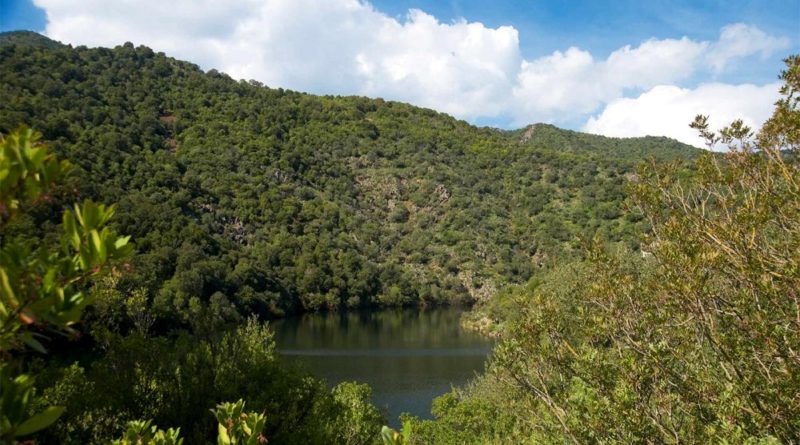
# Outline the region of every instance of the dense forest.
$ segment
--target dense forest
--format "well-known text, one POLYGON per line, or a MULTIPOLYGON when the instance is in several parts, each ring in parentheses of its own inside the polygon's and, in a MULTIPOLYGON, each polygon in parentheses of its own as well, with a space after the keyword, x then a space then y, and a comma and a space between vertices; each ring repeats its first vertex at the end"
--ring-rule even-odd
POLYGON ((356 97, 318 97, 240 81, 128 44, 112 49, 59 46, 39 35, 4 35, 0 56, 0 133, 25 124, 40 131, 56 153, 76 164, 75 195, 119 204, 114 226, 134 238, 138 250, 121 288, 142 289, 166 318, 185 318, 194 298, 201 304, 232 305, 241 314, 279 315, 287 312, 365 306, 469 302, 484 298, 507 283, 523 283, 556 258, 574 256, 579 237, 626 243, 636 250, 644 222, 639 216, 622 214, 623 190, 639 162, 650 156, 663 160, 693 158, 700 151, 666 138, 613 139, 565 131, 543 124, 512 132, 476 127, 436 112, 399 103, 356 97))
POLYGON ((800 339, 796 314, 800 281, 797 147, 800 130, 798 58, 789 58, 783 101, 758 137, 738 122, 717 135, 701 117, 693 124, 711 143, 731 146, 730 155, 716 156, 667 138, 615 139, 569 131, 539 123, 514 131, 476 127, 434 111, 379 99, 309 95, 242 81, 127 43, 112 49, 65 46, 32 32, 0 33, 0 132, 4 136, 0 213, 3 277, 0 336, 4 413, 0 418, 0 441, 35 432, 37 443, 138 443, 206 443, 220 428, 239 438, 220 443, 377 443, 385 417, 371 404, 368 386, 346 383, 332 388, 279 360, 266 319, 296 312, 401 305, 476 304, 467 321, 499 337, 485 374, 433 403, 434 421, 405 417, 403 434, 383 431, 387 443, 798 443, 800 339), (19 303, 19 295, 47 296, 31 306, 19 303))

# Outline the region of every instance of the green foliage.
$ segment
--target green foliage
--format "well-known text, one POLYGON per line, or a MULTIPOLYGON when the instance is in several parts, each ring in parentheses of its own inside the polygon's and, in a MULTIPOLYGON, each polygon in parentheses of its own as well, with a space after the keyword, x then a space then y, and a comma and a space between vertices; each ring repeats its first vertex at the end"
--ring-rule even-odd
POLYGON ((28 415, 35 395, 32 378, 27 375, 11 376, 5 364, 0 369, 0 439, 5 443, 13 443, 15 438, 29 435, 49 426, 63 413, 64 407, 51 406, 34 415, 28 415))
POLYGON ((4 32, 0 33, 0 46, 5 45, 20 45, 24 46, 58 48, 64 45, 31 31, 12 31, 10 32, 4 32))
POLYGON ((128 237, 118 237, 106 225, 114 210, 87 200, 73 211, 64 211, 60 245, 53 246, 40 239, 13 236, 14 223, 31 212, 37 203, 48 199, 48 195, 69 170, 69 164, 55 159, 43 145, 37 143, 39 135, 28 129, 22 128, 6 136, 0 135, 0 226, 4 229, 0 246, 0 354, 5 362, 0 366, 0 398, 3 402, 0 417, 0 439, 11 444, 18 437, 30 435, 51 425, 64 411, 64 407, 48 406, 38 412, 32 413, 36 401, 33 380, 28 374, 16 374, 23 363, 12 351, 22 352, 26 346, 40 353, 47 353, 41 341, 46 338, 41 330, 64 332, 80 319, 83 311, 89 302, 83 291, 86 281, 106 273, 112 261, 123 259, 133 250, 128 237))
POLYGON ((408 444, 411 437, 411 423, 404 423, 401 432, 398 432, 387 426, 383 426, 381 430, 381 438, 384 445, 404 445, 408 444))
MULTIPOLYGON (((247 445, 266 444, 267 440, 262 433, 265 423, 265 415, 244 411, 245 402, 241 399, 236 402, 226 402, 217 405, 216 409, 210 410, 218 422, 217 429, 217 445, 247 445)), ((166 431, 160 430, 149 421, 129 421, 122 438, 111 442, 112 445, 181 445, 183 440, 180 436, 180 428, 176 429, 171 428, 166 431)))
POLYGON ((538 443, 530 440, 529 427, 536 419, 529 416, 531 410, 525 399, 518 397, 505 385, 490 374, 479 377, 463 388, 457 388, 435 399, 431 412, 435 416, 435 420, 422 420, 408 417, 403 420, 406 427, 413 431, 408 444, 445 444, 450 445, 471 444, 538 443))
POLYGON ((237 82, 218 72, 203 73, 196 66, 129 44, 112 49, 41 45, 42 36, 15 34, 0 36, 0 126, 0 132, 24 123, 41 129, 61 156, 73 162, 80 175, 75 188, 95 200, 119 203, 115 220, 120 230, 136 238, 138 251, 132 260, 132 272, 120 278, 119 287, 143 290, 158 319, 152 327, 187 326, 199 318, 205 331, 233 318, 197 313, 213 303, 226 312, 231 307, 240 314, 279 315, 287 312, 372 306, 470 302, 488 298, 494 288, 525 283, 540 268, 579 254, 575 239, 599 234, 608 241, 634 244, 647 222, 620 216, 625 187, 638 161, 653 155, 660 159, 688 159, 698 151, 665 138, 622 140, 580 134, 539 125, 515 133, 474 127, 445 115, 399 103, 355 97, 320 97, 264 87, 255 82, 237 82))
POLYGON ((371 402, 372 391, 368 385, 348 382, 344 382, 333 388, 332 393, 338 414, 331 429, 337 432, 335 443, 351 445, 367 445, 375 443, 376 435, 385 418, 371 402))
POLYGON ((436 422, 416 422, 415 430, 424 441, 440 443, 498 443, 496 425, 500 422, 505 443, 798 443, 800 374, 800 320, 797 316, 800 263, 800 166, 796 155, 799 112, 797 99, 799 57, 788 58, 782 99, 758 136, 739 121, 715 133, 700 115, 693 124, 712 146, 723 143, 729 150, 724 157, 707 154, 696 161, 697 178, 677 174, 674 165, 655 163, 645 166, 630 187, 632 208, 642 213, 652 228, 639 254, 609 248, 595 238, 586 260, 554 270, 532 285, 516 316, 504 320, 499 342, 493 354, 488 372, 469 393, 440 399, 436 422), (482 424, 482 402, 499 421, 482 424))
POLYGON ((218 435, 218 424, 208 413, 217 406, 219 400, 244 400, 249 411, 265 413, 263 434, 273 444, 305 443, 310 444, 344 443, 363 444, 375 439, 383 419, 369 402, 369 388, 363 385, 343 384, 329 391, 323 382, 289 368, 277 359, 271 331, 268 326, 251 318, 235 328, 226 328, 205 339, 179 332, 174 339, 133 333, 124 337, 111 331, 104 334, 104 354, 85 368, 77 364, 67 368, 49 368, 40 376, 43 402, 68 406, 68 410, 55 425, 36 436, 43 443, 63 443, 68 444, 101 443, 120 435, 120 426, 133 419, 152 419, 155 424, 179 426, 187 443, 202 443, 218 435))
POLYGON ((249 413, 244 412, 244 401, 240 400, 234 403, 227 402, 217 405, 216 409, 211 410, 218 422, 218 434, 217 445, 253 445, 267 443, 266 438, 261 434, 265 424, 265 414, 249 413))
POLYGON ((59 161, 42 145, 38 143, 40 135, 29 129, 22 128, 5 136, 0 135, 0 223, 4 224, 9 220, 23 207, 29 206, 39 199, 47 199, 46 193, 70 170, 70 164, 66 161, 59 161))
POLYGON ((665 138, 620 139, 595 137, 540 124, 511 132, 477 128, 435 112, 397 103, 353 97, 318 97, 240 82, 129 44, 112 49, 59 46, 38 35, 0 35, 0 133, 28 124, 41 128, 61 162, 40 145, 36 133, 23 129, 3 137, 0 164, 0 353, 3 357, 1 436, 6 442, 29 432, 41 443, 103 443, 121 435, 130 441, 178 440, 178 430, 159 431, 148 421, 123 425, 136 418, 180 428, 188 443, 202 443, 222 432, 207 412, 213 409, 229 443, 249 443, 268 436, 271 443, 718 443, 798 443, 798 291, 800 287, 798 182, 800 58, 788 58, 782 99, 758 136, 739 121, 715 134, 702 116, 693 124, 710 142, 731 147, 727 156, 707 155, 665 138), (470 321, 500 337, 488 371, 467 388, 454 390, 434 402, 434 421, 405 418, 402 434, 380 426, 384 422, 363 385, 342 384, 329 391, 323 383, 278 363, 270 328, 247 316, 377 305, 431 304, 479 300, 480 306, 470 321), (69 332, 86 311, 86 350, 66 344, 61 357, 72 363, 32 361, 33 351, 44 352, 44 332, 69 332), (133 251, 127 237, 117 237, 114 230, 134 235, 139 249, 123 275, 109 265, 133 251), (119 205, 107 207, 87 201, 65 212, 76 195, 119 205), (636 173, 635 165, 648 157, 653 160, 636 173), (625 213, 625 188, 632 194, 625 213), (594 240, 587 252, 580 240, 594 240), (243 413, 244 403, 258 414, 243 413))
POLYGON ((159 429, 149 421, 131 421, 128 424, 122 439, 115 440, 110 443, 113 445, 180 445, 184 442, 180 437, 180 429, 173 429, 171 428, 166 431, 159 429))
MULTIPOLYGON (((106 225, 114 210, 87 200, 80 206, 76 205, 73 211, 63 211, 60 250, 39 241, 4 236, 0 252, 0 352, 17 348, 23 343, 43 353, 44 348, 31 331, 34 326, 46 326, 62 330, 78 320, 89 301, 80 288, 84 281, 108 271, 110 262, 127 257, 134 250, 129 237, 118 237, 106 225)), ((68 164, 54 159, 44 146, 35 143, 40 136, 26 128, 5 137, 1 136, 0 177, 4 182, 0 199, 0 213, 4 218, 1 222, 5 225, 12 223, 20 210, 47 196, 42 195, 53 187, 54 182, 67 173, 68 164)))
MULTIPOLYGON (((535 124, 513 132, 523 144, 545 147, 559 147, 563 150, 575 153, 591 154, 597 163, 609 158, 624 160, 654 158, 661 162, 674 160, 681 151, 685 150, 685 146, 679 142, 665 137, 621 138, 605 137, 561 129, 549 124, 535 124)), ((598 174, 598 164, 591 163, 581 168, 590 174, 598 174)), ((684 153, 695 158, 698 153, 684 153)))

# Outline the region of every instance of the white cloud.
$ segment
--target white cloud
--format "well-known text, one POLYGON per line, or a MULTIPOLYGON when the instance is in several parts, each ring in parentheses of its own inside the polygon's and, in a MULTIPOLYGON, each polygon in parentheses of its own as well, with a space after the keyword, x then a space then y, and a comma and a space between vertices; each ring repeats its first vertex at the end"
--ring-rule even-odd
POLYGON ((763 59, 778 51, 788 48, 790 44, 789 39, 770 36, 758 28, 741 23, 724 26, 721 31, 720 39, 711 49, 708 56, 708 62, 718 72, 723 70, 732 60, 758 54, 763 59))
POLYGON ((487 28, 483 24, 463 21, 447 24, 440 23, 433 17, 418 10, 411 10, 405 24, 389 20, 366 48, 360 52, 358 60, 362 65, 361 75, 365 81, 359 92, 363 94, 393 97, 445 111, 463 118, 473 118, 502 112, 504 104, 499 98, 508 96, 510 88, 509 73, 514 73, 521 61, 517 31, 511 27, 487 28))
POLYGON ((329 94, 359 94, 388 97, 438 109, 465 118, 500 114, 505 103, 497 98, 508 97, 513 78, 521 62, 517 30, 511 27, 488 28, 477 22, 440 23, 434 17, 419 10, 410 10, 405 20, 399 21, 376 10, 368 3, 355 0, 278 0, 231 2, 208 1, 197 3, 184 0, 173 2, 154 0, 117 2, 94 0, 75 2, 63 0, 35 0, 48 14, 46 33, 57 40, 93 46, 114 46, 126 41, 147 45, 176 57, 188 59, 206 68, 216 68, 238 78, 254 78, 272 86, 329 94))
POLYGON ((780 83, 774 83, 761 86, 747 84, 741 85, 731 85, 715 83, 702 85, 694 89, 686 89, 668 85, 657 86, 635 98, 622 98, 612 101, 597 117, 591 117, 582 130, 592 133, 621 137, 656 135, 666 135, 695 146, 704 147, 704 142, 689 125, 697 114, 710 115, 710 125, 715 130, 729 124, 736 119, 742 119, 744 123, 754 129, 759 128, 772 113, 774 101, 778 100, 780 83))
POLYGON ((692 75, 708 44, 703 42, 694 42, 685 37, 679 40, 649 40, 634 48, 627 46, 613 52, 605 61, 595 61, 590 53, 573 47, 563 53, 558 51, 549 56, 543 57, 530 62, 523 62, 514 91, 514 97, 517 104, 519 124, 530 122, 530 115, 540 120, 558 120, 559 116, 572 113, 584 114, 594 111, 599 106, 621 96, 626 89, 648 88, 661 83, 669 83, 684 79, 692 75))
POLYGON ((648 88, 658 84, 671 82, 689 77, 694 73, 698 61, 704 54, 708 46, 708 42, 696 42, 684 37, 678 40, 672 39, 657 40, 651 39, 632 49, 629 45, 613 52, 608 58, 604 66, 606 77, 612 82, 616 82, 620 88, 648 88))
MULTIPOLYGON (((650 39, 636 46, 627 45, 600 59, 577 47, 526 60, 521 56, 518 31, 509 25, 491 28, 480 23, 461 20, 445 24, 421 10, 410 10, 402 20, 390 17, 362 0, 250 0, 230 1, 208 0, 80 0, 33 0, 48 16, 46 35, 65 42, 95 46, 114 46, 129 40, 198 64, 206 69, 215 68, 237 78, 253 78, 271 86, 325 94, 358 94, 399 100, 443 111, 465 119, 499 119, 519 125, 540 121, 559 123, 576 122, 606 106, 606 110, 590 123, 598 132, 614 127, 605 124, 627 96, 644 93, 633 101, 639 101, 655 91, 661 94, 678 94, 684 90, 677 87, 657 90, 656 85, 674 85, 689 81, 703 72, 720 72, 737 59, 758 55, 764 57, 787 46, 789 42, 742 23, 723 27, 718 41, 710 42, 681 39, 650 39)), ((740 109, 751 102, 762 99, 759 95, 736 102, 740 109)), ((739 94, 749 94, 753 91, 740 87, 739 94)))

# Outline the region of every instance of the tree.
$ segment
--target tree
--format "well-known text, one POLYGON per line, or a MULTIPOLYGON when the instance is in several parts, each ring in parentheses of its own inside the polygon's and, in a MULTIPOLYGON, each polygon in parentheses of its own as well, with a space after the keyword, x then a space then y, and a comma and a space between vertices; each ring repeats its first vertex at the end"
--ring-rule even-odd
POLYGON ((343 382, 333 388, 332 393, 338 415, 332 428, 337 434, 336 443, 351 445, 368 445, 374 443, 378 428, 385 420, 377 408, 371 404, 372 391, 368 385, 351 382, 343 382))
MULTIPOLYGON (((47 353, 42 341, 48 337, 41 332, 69 332, 71 325, 80 321, 82 313, 91 300, 84 291, 90 282, 109 272, 114 263, 129 256, 133 248, 128 237, 119 237, 106 225, 114 213, 114 206, 109 207, 87 200, 62 214, 62 231, 57 248, 41 240, 4 235, 0 247, 0 354, 4 359, 0 372, 0 443, 15 443, 16 438, 29 435, 49 426, 64 412, 64 407, 51 406, 38 413, 30 414, 37 401, 32 377, 25 374, 14 375, 13 366, 5 359, 12 358, 11 352, 29 348, 41 353, 47 353)), ((0 227, 7 228, 37 204, 48 199, 50 194, 70 171, 70 164, 56 159, 39 140, 40 135, 28 129, 23 128, 6 136, 0 135, 0 227)), ((244 401, 220 404, 212 412, 219 422, 218 444, 256 444, 267 442, 262 435, 264 414, 244 413, 244 401)), ((148 421, 131 421, 118 444, 181 445, 180 429, 159 430, 148 421)))
POLYGON ((697 160, 697 176, 685 178, 673 166, 653 163, 641 170, 637 181, 630 186, 632 210, 644 214, 652 227, 643 249, 653 255, 646 259, 610 254, 596 244, 591 253, 591 285, 581 285, 566 298, 551 294, 536 295, 495 353, 494 369, 498 378, 530 397, 538 423, 532 428, 538 440, 576 443, 653 441, 657 442, 800 443, 800 317, 800 163, 797 156, 800 115, 798 107, 800 57, 789 57, 783 77, 786 83, 774 114, 757 136, 739 120, 715 133, 708 128, 707 117, 698 116, 693 125, 712 146, 723 143, 729 150, 723 157, 709 152, 697 160))
POLYGON ((415 421, 412 442, 477 443, 498 442, 496 424, 512 419, 501 431, 502 443, 687 443, 800 444, 800 212, 800 98, 800 56, 788 57, 783 97, 757 136, 739 120, 717 132, 709 130, 707 117, 699 116, 692 125, 713 145, 727 145, 727 154, 708 153, 698 159, 693 174, 669 164, 654 162, 644 166, 629 187, 630 211, 642 215, 652 227, 639 253, 615 249, 596 239, 588 246, 586 260, 556 268, 532 284, 512 317, 506 316, 486 376, 467 391, 439 399, 436 422, 415 421), (496 420, 489 426, 482 426, 481 403, 487 403, 496 420))
POLYGON ((49 195, 70 170, 70 163, 56 159, 39 140, 40 135, 29 129, 23 128, 6 136, 0 135, 0 229, 3 229, 0 247, 0 354, 4 359, 0 369, 0 396, 2 403, 0 414, 0 439, 10 442, 46 427, 56 420, 63 411, 63 407, 50 407, 31 416, 30 409, 35 397, 32 377, 23 374, 14 376, 11 351, 19 351, 27 347, 41 353, 47 353, 41 341, 48 337, 41 332, 67 332, 70 326, 80 320, 83 310, 90 302, 84 291, 88 281, 107 273, 113 263, 128 256, 134 248, 127 237, 118 237, 106 224, 114 213, 114 206, 109 207, 87 200, 62 214, 62 232, 57 246, 48 245, 41 239, 9 236, 6 231, 20 216, 29 212, 36 204, 48 199, 49 195))

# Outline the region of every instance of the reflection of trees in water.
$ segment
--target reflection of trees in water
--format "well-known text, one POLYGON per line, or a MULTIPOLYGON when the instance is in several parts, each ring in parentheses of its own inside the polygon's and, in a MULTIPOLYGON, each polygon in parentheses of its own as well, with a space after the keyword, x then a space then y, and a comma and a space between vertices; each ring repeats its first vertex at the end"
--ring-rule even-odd
POLYGON ((344 381, 357 381, 369 384, 374 390, 373 400, 377 406, 386 408, 390 418, 395 419, 402 412, 410 412, 418 417, 429 418, 432 398, 450 390, 452 386, 463 385, 484 369, 484 363, 491 344, 487 338, 460 329, 460 318, 464 310, 457 308, 437 308, 428 310, 400 309, 373 311, 356 311, 321 314, 309 314, 273 322, 279 351, 283 350, 285 359, 293 362, 309 372, 325 379, 331 386, 344 381))
POLYGON ((438 308, 429 310, 403 309, 372 311, 355 311, 332 313, 305 314, 301 316, 273 322, 279 348, 285 349, 320 348, 364 348, 441 348, 485 345, 488 341, 472 333, 462 331, 460 327, 460 318, 462 310, 458 308, 438 308))

